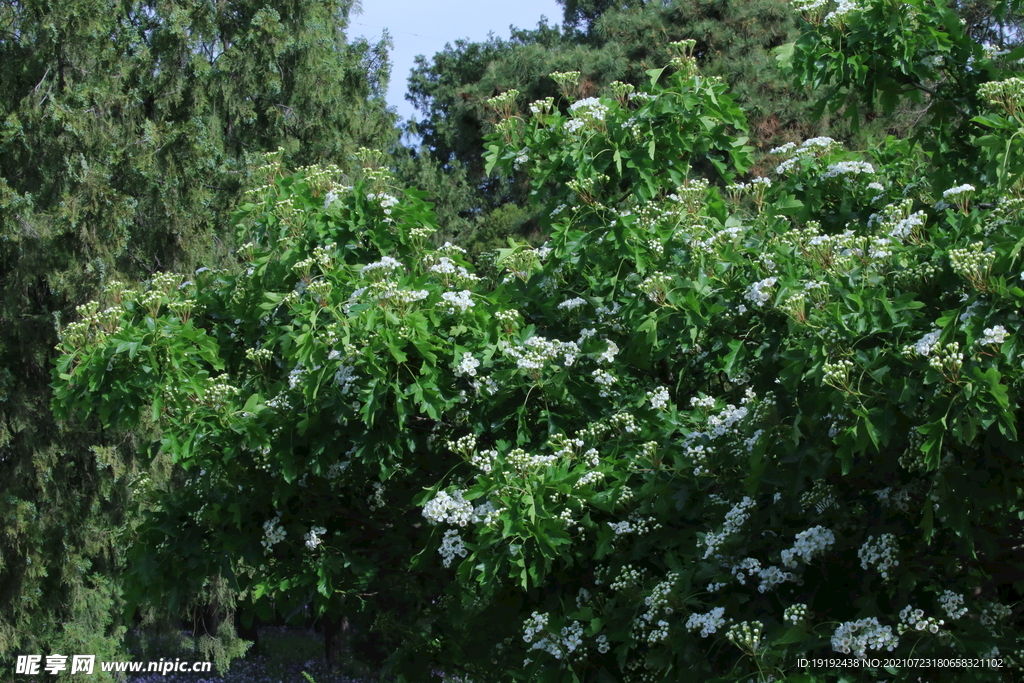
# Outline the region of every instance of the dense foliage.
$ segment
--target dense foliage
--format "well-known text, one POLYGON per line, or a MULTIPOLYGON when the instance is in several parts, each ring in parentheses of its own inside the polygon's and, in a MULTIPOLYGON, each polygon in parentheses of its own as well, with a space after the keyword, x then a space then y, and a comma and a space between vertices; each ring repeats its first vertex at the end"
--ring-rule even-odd
POLYGON ((0 340, 0 476, 0 678, 5 678, 14 652, 81 652, 109 658, 119 652, 125 624, 119 592, 124 553, 140 502, 131 489, 145 476, 164 479, 170 461, 139 458, 141 436, 107 431, 97 423, 58 425, 51 414, 49 381, 60 322, 117 276, 134 280, 167 269, 231 259, 228 223, 256 154, 285 147, 297 164, 342 160, 361 145, 382 146, 395 135, 383 102, 387 43, 347 42, 343 31, 351 5, 346 2, 113 2, 90 0, 53 2, 0 1, 0 340))
MULTIPOLYGON (((501 117, 487 143, 489 167, 526 173, 552 239, 540 249, 514 245, 474 269, 456 245, 432 246, 435 219, 421 192, 400 189, 373 153, 363 153, 363 172, 342 178, 331 168, 288 173, 271 158, 263 187, 237 212, 240 269, 157 274, 138 288, 114 282, 63 331, 54 407, 66 419, 95 417, 109 428, 129 429, 148 417, 160 427, 158 447, 189 471, 183 488, 159 492, 133 546, 133 583, 150 591, 187 591, 193 576, 219 572, 235 584, 248 608, 263 613, 311 604, 318 613, 359 615, 390 673, 415 681, 433 668, 450 680, 667 680, 685 674, 709 681, 918 680, 920 667, 869 665, 868 658, 997 659, 1003 665, 929 667, 929 680, 1007 681, 1019 676, 1022 529, 1020 283, 1024 198, 1017 151, 1023 128, 1018 56, 951 51, 983 75, 960 121, 936 120, 936 136, 976 150, 960 155, 962 176, 947 183, 937 150, 894 139, 867 153, 852 153, 824 136, 780 146, 772 174, 739 181, 751 163, 744 116, 722 80, 699 72, 693 41, 681 41, 668 67, 649 70, 643 88, 614 82, 609 97, 579 99, 580 73, 551 74, 571 106, 564 112, 549 98, 520 111, 514 90, 489 101, 501 117), (846 657, 859 667, 800 667, 798 657, 846 657)), ((937 42, 968 41, 925 0, 901 4, 877 0, 812 16, 789 62, 799 74, 829 79, 828 66, 849 26, 877 31, 913 15, 937 42)), ((843 60, 865 62, 864 43, 841 42, 843 60)), ((922 33, 902 37, 909 52, 922 33)))
POLYGON ((811 100, 805 88, 795 86, 778 67, 770 51, 796 37, 797 19, 783 0, 713 3, 676 0, 664 3, 566 2, 564 26, 540 24, 534 30, 515 30, 507 41, 493 36, 486 42, 459 41, 429 58, 421 57, 410 78, 408 98, 422 114, 413 127, 422 137, 419 170, 431 163, 440 167, 439 173, 399 171, 402 180, 424 190, 437 207, 443 233, 469 249, 470 254, 504 243, 489 228, 514 214, 518 221, 508 226, 529 237, 540 231, 540 218, 528 209, 528 178, 520 171, 494 177, 486 173, 480 153, 484 136, 492 131, 498 117, 488 103, 493 96, 515 89, 525 103, 552 96, 563 113, 573 100, 562 98, 551 72, 580 71, 579 96, 611 95, 608 84, 619 81, 638 86, 647 81, 646 70, 667 63, 671 56, 670 42, 692 38, 703 72, 724 77, 749 118, 753 147, 763 153, 776 144, 827 132, 828 116, 810 117, 811 100), (471 189, 470 201, 458 205, 449 189, 460 185, 471 189), (445 181, 435 183, 438 173, 445 181))

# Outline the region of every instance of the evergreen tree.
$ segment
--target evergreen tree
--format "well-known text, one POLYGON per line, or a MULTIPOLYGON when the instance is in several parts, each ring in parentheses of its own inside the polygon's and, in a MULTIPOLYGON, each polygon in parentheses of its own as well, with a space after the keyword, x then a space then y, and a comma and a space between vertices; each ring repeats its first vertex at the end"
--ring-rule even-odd
POLYGON ((0 471, 5 486, 0 502, 0 653, 80 652, 108 656, 119 646, 122 555, 150 476, 158 487, 157 466, 138 456, 135 436, 61 425, 49 414, 49 373, 61 319, 70 319, 70 310, 118 277, 136 281, 168 268, 220 262, 232 248, 224 227, 259 154, 282 147, 294 163, 341 162, 360 146, 381 147, 393 139, 393 118, 382 101, 388 75, 387 40, 347 42, 344 30, 354 4, 348 0, 314 3, 240 0, 214 3, 84 0, 57 3, 4 0, 0 4, 0 220, 0 471))

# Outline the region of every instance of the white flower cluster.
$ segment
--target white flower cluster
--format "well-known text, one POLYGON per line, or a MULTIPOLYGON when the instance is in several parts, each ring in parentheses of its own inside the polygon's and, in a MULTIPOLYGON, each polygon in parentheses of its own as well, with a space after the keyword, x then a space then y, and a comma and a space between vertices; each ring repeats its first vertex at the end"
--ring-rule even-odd
POLYGON ((968 611, 964 604, 964 596, 949 590, 944 590, 939 599, 940 606, 950 619, 958 619, 964 616, 968 611))
POLYGON ((569 110, 576 118, 603 120, 608 112, 608 108, 601 103, 599 99, 593 97, 589 97, 577 101, 569 106, 569 110))
POLYGON ((999 622, 1009 618, 1012 614, 1012 609, 1007 606, 1000 603, 991 603, 983 609, 979 620, 982 625, 990 628, 994 626, 999 622))
POLYGON ((610 650, 610 646, 608 642, 606 634, 602 634, 597 636, 596 640, 598 652, 602 654, 606 653, 610 650))
POLYGON ((978 344, 982 346, 991 345, 998 345, 1004 343, 1008 335, 1007 330, 1001 325, 997 325, 992 327, 984 329, 984 336, 978 340, 978 344))
POLYGON ((890 487, 875 491, 874 494, 882 505, 887 508, 894 508, 902 512, 909 512, 911 499, 910 493, 905 489, 900 489, 894 490, 890 487))
POLYGON ((796 603, 785 609, 783 616, 783 620, 794 625, 798 625, 806 620, 810 617, 810 613, 806 604, 802 603, 796 603))
POLYGON ((470 352, 465 352, 461 358, 459 363, 455 369, 456 376, 475 376, 480 363, 470 352))
POLYGON ((775 285, 777 281, 777 277, 770 277, 754 283, 744 293, 744 298, 751 302, 756 306, 761 307, 769 300, 771 295, 766 290, 775 285))
POLYGON ((962 184, 962 185, 953 187, 948 189, 943 192, 943 198, 946 199, 968 193, 973 193, 975 190, 975 186, 968 184, 962 184))
POLYGON ((633 433, 638 430, 638 426, 634 417, 631 413, 625 412, 615 413, 609 420, 610 427, 621 429, 624 433, 633 433))
POLYGON ((362 266, 361 272, 361 276, 365 278, 376 279, 380 279, 401 268, 403 264, 391 257, 385 256, 379 261, 362 266))
POLYGON ((469 523, 473 515, 473 509, 472 504, 464 499, 462 490, 455 490, 452 495, 442 490, 430 501, 424 505, 422 514, 433 524, 448 523, 462 527, 469 523))
POLYGON ((689 245, 696 251, 708 254, 714 254, 716 250, 716 245, 734 242, 740 238, 746 229, 744 226, 731 226, 715 233, 703 240, 695 238, 690 240, 689 245))
POLYGON ((778 567, 770 565, 762 568, 759 561, 755 558, 748 557, 742 560, 736 565, 732 566, 730 570, 741 585, 746 585, 747 576, 761 579, 757 591, 764 593, 787 581, 796 581, 797 577, 791 572, 784 571, 778 567))
POLYGON ((627 520, 620 522, 607 522, 618 537, 628 533, 635 533, 639 535, 645 534, 652 530, 662 528, 662 525, 656 521, 654 517, 641 518, 635 512, 627 520))
POLYGON ((609 587, 613 590, 624 590, 632 586, 640 584, 643 580, 644 570, 635 569, 632 564, 627 564, 622 569, 618 577, 609 587))
POLYGON ((721 531, 717 533, 709 531, 704 540, 706 547, 704 559, 708 559, 717 553, 721 545, 731 536, 736 533, 749 518, 751 509, 755 507, 755 501, 749 497, 744 497, 741 501, 734 505, 725 516, 725 522, 721 531))
MULTIPOLYGON (((984 305, 984 300, 980 298, 970 304, 959 317, 960 322, 966 322, 977 314, 977 309, 984 305)), ((968 296, 962 295, 961 302, 966 300, 968 296)))
POLYGON ((671 608, 668 607, 668 599, 675 584, 678 580, 679 576, 677 572, 669 572, 666 576, 665 580, 656 585, 645 599, 645 604, 652 612, 664 609, 670 613, 671 608))
POLYGON ((519 152, 515 158, 513 162, 514 170, 519 170, 520 167, 525 164, 529 161, 529 154, 528 156, 529 148, 524 146, 519 152))
POLYGON ((647 392, 647 398, 651 403, 651 407, 655 410, 661 410, 668 406, 670 399, 669 392, 666 387, 660 386, 656 390, 647 392))
POLYGON ((385 214, 389 216, 392 212, 391 208, 399 203, 399 200, 393 196, 386 193, 369 193, 366 200, 375 201, 383 208, 385 214))
POLYGON ((307 549, 314 550, 322 543, 322 539, 320 537, 327 533, 324 527, 313 526, 304 538, 307 549))
POLYGON ((880 650, 884 648, 891 652, 898 646, 899 640, 893 633, 891 626, 882 626, 875 616, 855 621, 842 623, 836 630, 831 639, 831 643, 835 651, 845 654, 851 654, 860 659, 866 658, 867 649, 880 650))
POLYGON ((824 22, 828 24, 835 25, 841 24, 847 15, 852 11, 860 9, 854 0, 838 0, 836 8, 825 16, 824 22))
POLYGON ((546 364, 562 356, 564 364, 568 367, 574 363, 579 354, 579 348, 575 342, 568 342, 552 341, 540 336, 535 336, 528 339, 519 347, 510 347, 506 349, 506 353, 516 359, 518 368, 525 370, 542 370, 546 364))
POLYGON ((279 511, 274 519, 266 521, 263 526, 265 535, 265 539, 261 543, 268 553, 275 544, 284 540, 286 536, 286 531, 280 524, 281 514, 279 511))
POLYGON ((443 564, 446 568, 450 566, 456 556, 462 557, 466 557, 468 552, 464 545, 461 537, 458 531, 451 529, 445 532, 445 533, 438 551, 442 558, 443 564))
POLYGON ((491 501, 487 501, 482 504, 474 507, 472 521, 475 523, 481 523, 488 527, 492 526, 497 522, 500 515, 507 508, 497 508, 491 501))
POLYGON ((724 607, 717 607, 704 614, 699 614, 695 613, 690 615, 686 623, 686 628, 692 631, 700 629, 701 638, 705 638, 717 632, 718 629, 725 625, 726 621, 724 618, 724 607))
POLYGON ((491 472, 497 460, 498 454, 497 450, 486 450, 478 453, 473 453, 470 457, 470 462, 487 475, 491 472))
POLYGON ((982 242, 976 242, 964 248, 950 249, 948 254, 953 270, 976 288, 980 288, 988 274, 996 258, 996 253, 990 249, 986 250, 982 242))
POLYGON ((464 267, 456 263, 448 256, 436 257, 436 261, 429 267, 428 272, 434 273, 443 276, 444 283, 447 285, 453 282, 466 283, 470 283, 478 281, 479 277, 471 273, 464 267))
POLYGON ((567 310, 571 311, 587 304, 586 300, 580 297, 576 297, 562 302, 556 307, 560 310, 567 310))
POLYGON ((619 347, 612 341, 608 339, 606 349, 598 356, 598 360, 602 362, 609 363, 613 362, 615 356, 619 351, 619 347))
POLYGON ((716 438, 726 435, 735 425, 746 417, 749 412, 748 408, 744 406, 736 407, 728 403, 719 414, 708 416, 707 422, 709 429, 709 434, 712 438, 716 438))
POLYGON ((599 395, 603 398, 608 397, 612 395, 611 386, 618 382, 618 378, 605 370, 601 369, 596 369, 592 374, 594 381, 602 387, 599 395))
POLYGON ((520 448, 516 448, 509 452, 506 457, 506 461, 515 468, 520 470, 540 466, 545 466, 554 462, 558 459, 558 455, 532 455, 520 448))
POLYGON ((926 334, 912 346, 904 347, 903 351, 904 355, 910 355, 915 354, 926 357, 938 349, 939 341, 942 331, 940 330, 935 330, 926 334))
POLYGON ((937 634, 944 624, 943 620, 932 617, 925 617, 924 611, 920 609, 914 609, 911 605, 907 605, 900 613, 900 623, 898 627, 899 634, 902 635, 909 631, 927 631, 932 634, 937 634))
POLYGON ((816 557, 825 553, 835 542, 835 535, 831 530, 819 525, 801 532, 796 536, 794 547, 782 551, 781 556, 782 562, 786 567, 793 568, 798 567, 797 557, 805 564, 811 563, 816 557))
POLYGON ((869 536, 858 552, 862 568, 867 569, 872 566, 876 567, 883 578, 888 578, 890 569, 897 567, 899 563, 896 558, 898 549, 894 535, 890 533, 884 533, 875 540, 875 536, 869 536))
MULTIPOLYGON (((822 156, 839 148, 840 144, 828 137, 816 137, 804 141, 799 147, 794 143, 787 143, 779 147, 770 150, 770 154, 789 157, 776 168, 776 172, 780 174, 788 173, 798 166, 802 160, 822 156)), ((820 0, 813 0, 823 4, 820 0)))
POLYGON ((706 397, 692 397, 690 403, 691 407, 700 408, 713 408, 716 402, 714 398, 705 396, 706 397))
POLYGON ((604 473, 596 470, 592 470, 587 472, 574 484, 574 488, 581 488, 585 486, 591 485, 603 480, 605 477, 604 473))
POLYGON ((455 313, 455 308, 458 308, 460 313, 465 313, 468 309, 473 307, 472 293, 468 290, 462 290, 458 292, 444 292, 441 296, 444 301, 437 304, 440 306, 448 305, 447 313, 450 315, 455 313))
POLYGON ((568 626, 561 629, 561 638, 547 631, 549 616, 545 613, 534 612, 530 618, 524 623, 524 630, 523 641, 529 643, 534 642, 530 650, 540 650, 552 655, 557 659, 561 659, 565 656, 573 653, 582 647, 583 626, 577 620, 568 626), (541 635, 545 636, 533 642, 536 637, 541 635))
POLYGON ((742 650, 751 654, 755 653, 759 648, 761 644, 763 631, 763 623, 759 621, 745 622, 731 625, 726 635, 727 639, 742 650))
POLYGON ((903 240, 914 233, 918 229, 923 227, 926 222, 926 216, 923 211, 919 211, 896 221, 889 228, 889 236, 898 240, 903 240))
POLYGON ((341 395, 347 395, 351 390, 354 384, 360 377, 354 373, 355 367, 352 366, 341 365, 334 375, 334 382, 340 387, 341 395))
POLYGON ((858 161, 842 161, 831 165, 827 168, 826 172, 821 175, 821 179, 827 179, 839 176, 865 174, 874 174, 874 169, 870 163, 858 161))
MULTIPOLYGON (((668 638, 670 624, 661 618, 653 627, 647 637, 648 643, 652 644, 666 640, 668 638)), ((649 624, 653 621, 653 617, 652 613, 646 613, 637 619, 638 625, 642 627, 649 624)))

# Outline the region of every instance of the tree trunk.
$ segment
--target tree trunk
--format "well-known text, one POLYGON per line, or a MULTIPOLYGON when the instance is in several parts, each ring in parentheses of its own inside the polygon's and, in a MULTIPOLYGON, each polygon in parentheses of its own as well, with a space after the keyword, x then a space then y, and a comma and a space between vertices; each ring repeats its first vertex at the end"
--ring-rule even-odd
POLYGON ((259 656, 259 619, 253 615, 249 620, 248 626, 242 617, 236 611, 235 620, 235 626, 237 635, 242 639, 253 643, 245 654, 246 658, 259 656))
POLYGON ((344 637, 348 634, 349 628, 349 622, 347 617, 343 616, 339 617, 334 615, 324 615, 323 620, 323 627, 326 659, 330 664, 335 665, 341 663, 342 647, 342 642, 344 637))

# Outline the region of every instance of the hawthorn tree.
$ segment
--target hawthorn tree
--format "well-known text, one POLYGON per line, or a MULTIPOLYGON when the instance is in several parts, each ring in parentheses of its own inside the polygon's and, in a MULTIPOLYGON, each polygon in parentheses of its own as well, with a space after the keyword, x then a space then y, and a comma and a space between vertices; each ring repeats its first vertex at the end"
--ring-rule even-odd
MULTIPOLYGON (((421 192, 400 189, 370 156, 362 174, 341 179, 329 168, 288 174, 271 162, 264 186, 237 213, 239 269, 160 275, 138 288, 115 283, 63 331, 54 407, 67 419, 96 416, 110 428, 131 428, 146 414, 161 426, 160 448, 189 470, 189 480, 148 518, 133 549, 138 584, 169 591, 188 584, 188 571, 222 572, 255 611, 310 604, 320 614, 358 613, 387 656, 381 674, 415 681, 431 670, 449 680, 666 680, 685 672, 707 681, 917 680, 921 671, 905 658, 927 660, 933 680, 1007 681, 1019 676, 1021 504, 1020 390, 1022 191, 1016 180, 1023 86, 1015 61, 993 56, 974 111, 1000 143, 980 138, 971 182, 932 189, 938 171, 899 140, 859 154, 822 135, 778 147, 772 174, 750 177, 745 117, 721 79, 700 73, 693 41, 679 41, 668 66, 650 70, 643 88, 611 83, 609 98, 579 97, 581 73, 554 72, 568 109, 544 98, 521 110, 515 91, 489 101, 500 118, 487 142, 488 165, 527 173, 552 237, 542 248, 512 246, 475 270, 455 245, 430 246, 435 220, 421 192), (1005 182, 990 150, 1007 150, 1005 182), (855 662, 802 668, 799 659, 855 662)), ((825 53, 846 22, 907 10, 881 0, 804 27, 825 53)), ((927 0, 912 0, 926 18, 927 0)))

